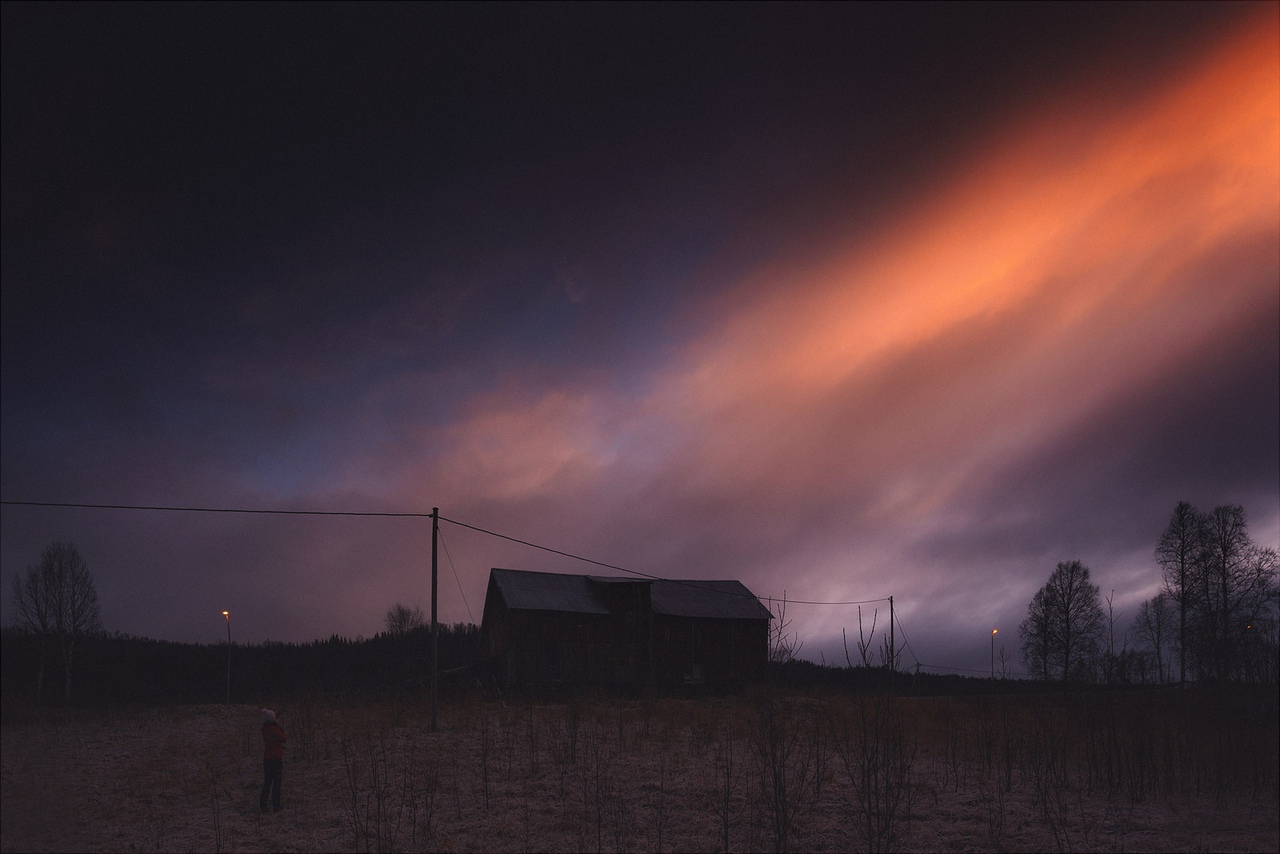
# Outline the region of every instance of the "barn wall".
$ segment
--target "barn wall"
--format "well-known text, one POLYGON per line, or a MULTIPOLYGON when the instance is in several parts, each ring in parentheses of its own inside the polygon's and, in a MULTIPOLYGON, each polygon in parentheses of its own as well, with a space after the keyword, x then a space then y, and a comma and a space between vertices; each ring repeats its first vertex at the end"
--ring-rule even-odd
POLYGON ((748 682, 761 677, 767 653, 767 622, 763 620, 707 619, 654 615, 654 665, 657 682, 669 684, 732 684, 748 682))
POLYGON ((550 611, 509 610, 491 581, 483 618, 485 648, 500 681, 508 687, 565 684, 631 686, 653 683, 671 686, 687 684, 725 685, 747 683, 762 677, 767 656, 768 620, 691 618, 656 614, 652 611, 649 585, 643 582, 602 584, 602 595, 611 615, 550 611))
POLYGON ((504 632, 507 642, 497 655, 503 682, 510 687, 561 684, 584 684, 588 685, 633 684, 639 680, 640 644, 626 637, 621 622, 612 616, 542 611, 507 611, 504 632))

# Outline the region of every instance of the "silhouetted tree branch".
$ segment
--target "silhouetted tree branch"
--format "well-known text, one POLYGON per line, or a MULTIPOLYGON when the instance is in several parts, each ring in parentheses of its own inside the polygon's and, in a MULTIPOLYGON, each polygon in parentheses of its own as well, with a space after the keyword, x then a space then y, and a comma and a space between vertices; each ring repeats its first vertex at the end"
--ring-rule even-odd
POLYGON ((101 631, 100 612, 96 587, 84 559, 73 544, 56 541, 45 547, 39 564, 29 567, 25 575, 14 578, 14 589, 16 616, 20 626, 40 636, 40 659, 37 680, 37 703, 42 698, 45 639, 51 634, 57 637, 63 665, 65 700, 70 703, 71 691, 73 650, 77 639, 83 635, 101 631))
POLYGON ((387 632, 393 635, 402 635, 414 629, 420 628, 426 625, 424 614, 420 606, 408 607, 398 602, 389 609, 384 617, 384 621, 387 632))
POLYGON ((1090 582, 1090 570, 1078 560, 1058 564, 1045 586, 1040 589, 1029 604, 1027 617, 1019 627, 1025 663, 1031 671, 1040 673, 1047 680, 1054 671, 1064 681, 1086 675, 1086 670, 1097 657, 1105 623, 1105 616, 1101 608, 1099 587, 1090 582))

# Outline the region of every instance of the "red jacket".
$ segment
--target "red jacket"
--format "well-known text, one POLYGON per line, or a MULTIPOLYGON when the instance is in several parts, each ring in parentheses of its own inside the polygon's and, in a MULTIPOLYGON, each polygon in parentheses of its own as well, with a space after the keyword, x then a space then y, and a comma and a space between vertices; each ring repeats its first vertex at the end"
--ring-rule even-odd
POLYGON ((284 744, 288 737, 275 720, 265 722, 262 726, 262 733, 265 759, 283 759, 284 744))

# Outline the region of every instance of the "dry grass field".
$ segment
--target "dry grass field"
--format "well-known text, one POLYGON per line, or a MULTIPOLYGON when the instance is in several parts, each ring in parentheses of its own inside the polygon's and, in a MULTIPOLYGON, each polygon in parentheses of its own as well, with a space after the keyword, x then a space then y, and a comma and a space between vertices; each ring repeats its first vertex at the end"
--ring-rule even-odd
POLYGON ((260 816, 257 803, 261 773, 258 707, 205 706, 119 711, 52 712, 43 718, 7 713, 2 727, 2 851, 1094 851, 1280 851, 1275 695, 1227 702, 1175 695, 1124 697, 1100 694, 1088 697, 952 698, 821 697, 627 700, 603 697, 563 702, 452 700, 441 705, 438 732, 428 732, 426 707, 420 700, 349 706, 318 702, 289 705, 281 723, 289 733, 282 812, 260 816))

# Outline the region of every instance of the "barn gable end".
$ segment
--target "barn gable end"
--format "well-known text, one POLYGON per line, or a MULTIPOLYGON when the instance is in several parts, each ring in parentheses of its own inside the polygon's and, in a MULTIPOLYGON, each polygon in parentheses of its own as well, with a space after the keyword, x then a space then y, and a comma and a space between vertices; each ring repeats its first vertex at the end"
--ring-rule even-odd
POLYGON ((510 687, 557 685, 600 685, 627 686, 697 684, 729 685, 753 681, 761 676, 767 657, 768 627, 772 614, 738 581, 681 581, 558 574, 492 568, 481 627, 486 654, 501 683, 510 687))

